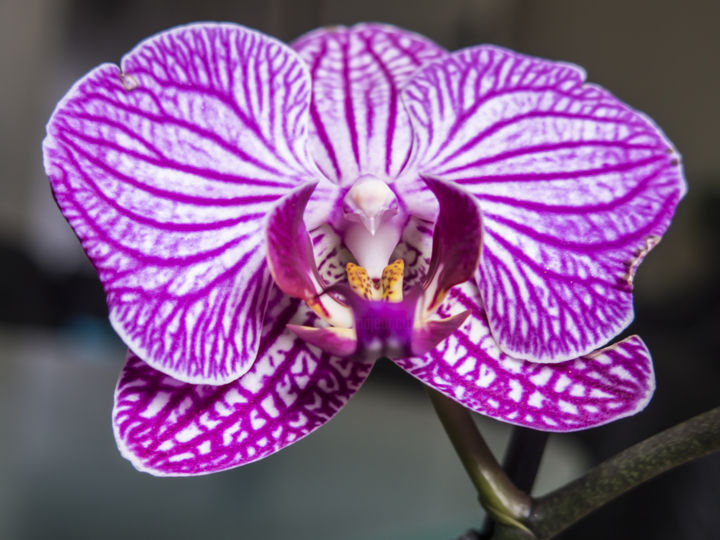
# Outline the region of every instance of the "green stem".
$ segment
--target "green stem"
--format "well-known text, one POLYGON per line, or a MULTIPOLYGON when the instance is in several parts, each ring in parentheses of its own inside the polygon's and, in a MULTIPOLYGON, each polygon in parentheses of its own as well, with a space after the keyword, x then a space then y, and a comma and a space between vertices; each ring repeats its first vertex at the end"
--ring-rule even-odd
MULTIPOLYGON (((720 450, 720 407, 717 407, 649 438, 623 451, 602 463, 578 479, 534 501, 531 515, 524 523, 540 538, 551 538, 588 514, 636 486, 670 469, 720 450)), ((494 538, 524 538, 504 530, 502 535, 494 538)))
MULTIPOLYGON (((513 425, 510 439, 506 448, 502 463, 502 468, 513 483, 520 490, 529 494, 532 489, 548 439, 549 433, 513 425)), ((482 536, 487 539, 493 538, 495 521, 488 515, 482 529, 482 536)))
POLYGON ((485 443, 467 409, 434 390, 428 389, 429 394, 438 415, 465 468, 478 491, 480 502, 498 524, 492 538, 496 540, 527 540, 550 539, 585 516, 626 492, 668 470, 720 450, 720 406, 708 411, 657 434, 623 451, 602 463, 578 479, 540 498, 533 499, 515 486, 502 469, 485 443))
POLYGON ((530 497, 515 486, 502 469, 490 451, 478 430, 469 412, 466 408, 433 389, 428 388, 429 395, 440 419, 465 468, 478 492, 480 502, 490 515, 499 522, 523 529, 525 528, 524 521, 530 513, 530 497))

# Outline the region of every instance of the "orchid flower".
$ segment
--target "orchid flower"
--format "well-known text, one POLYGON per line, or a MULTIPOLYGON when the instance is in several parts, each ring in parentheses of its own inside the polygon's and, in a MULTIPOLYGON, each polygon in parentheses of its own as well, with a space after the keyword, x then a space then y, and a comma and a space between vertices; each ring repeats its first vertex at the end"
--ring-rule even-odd
POLYGON ((581 67, 522 55, 495 46, 478 46, 450 53, 423 37, 391 26, 373 24, 319 29, 288 45, 240 25, 203 23, 178 27, 145 39, 116 65, 103 63, 78 81, 58 104, 48 124, 43 161, 59 207, 81 241, 105 288, 111 324, 130 350, 116 390, 112 424, 120 451, 136 468, 158 475, 197 475, 223 470, 261 459, 311 433, 334 416, 363 383, 376 359, 387 356, 413 376, 471 410, 505 422, 547 431, 573 431, 603 424, 642 411, 654 391, 654 374, 649 351, 637 335, 607 346, 633 319, 632 294, 635 269, 665 231, 686 188, 677 152, 656 125, 603 89, 587 83, 581 67))

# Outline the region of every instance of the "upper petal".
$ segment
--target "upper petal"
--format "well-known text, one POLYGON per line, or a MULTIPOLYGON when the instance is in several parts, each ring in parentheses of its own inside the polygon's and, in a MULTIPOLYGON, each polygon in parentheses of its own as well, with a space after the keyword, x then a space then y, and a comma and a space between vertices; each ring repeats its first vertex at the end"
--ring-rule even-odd
POLYGON ((453 289, 438 312, 445 316, 470 310, 470 315, 461 327, 425 356, 393 360, 401 367, 422 381, 474 411, 505 422, 546 431, 572 431, 594 427, 640 412, 649 403, 655 388, 654 371, 649 353, 641 339, 634 336, 583 357, 560 363, 542 364, 512 358, 502 353, 490 333, 486 317, 479 305, 480 301, 477 289, 473 284, 467 283, 453 289))
POLYGON ((457 182, 477 197, 483 212, 485 235, 479 281, 491 329, 502 350, 515 357, 544 362, 562 361, 586 354, 612 338, 632 320, 632 280, 637 265, 665 231, 686 187, 676 151, 655 124, 598 86, 583 84, 585 74, 577 67, 524 56, 499 48, 483 46, 463 50, 422 69, 407 86, 402 99, 409 109, 416 140, 414 164, 422 173, 457 182))
POLYGON ((306 154, 306 126, 311 87, 306 68, 291 49, 262 34, 231 24, 200 24, 175 28, 147 39, 122 59, 122 68, 104 63, 77 82, 58 105, 48 124, 43 148, 46 169, 57 201, 98 272, 106 292, 112 325, 128 345, 148 364, 183 381, 217 385, 234 379, 249 369, 255 358, 271 279, 266 267, 262 229, 264 218, 278 197, 311 178, 313 167, 306 154))
POLYGON ((337 26, 319 29, 300 38, 291 45, 309 66, 313 82, 313 97, 311 109, 310 146, 313 157, 326 176, 341 183, 351 182, 363 174, 372 174, 381 178, 393 178, 400 172, 407 161, 411 145, 411 132, 406 112, 399 102, 399 92, 419 66, 447 54, 443 49, 422 36, 387 25, 371 24, 360 24, 349 28, 337 26))
POLYGON ((257 360, 249 372, 233 382, 223 386, 194 385, 179 382, 157 371, 130 354, 116 389, 113 422, 115 437, 122 454, 138 469, 159 476, 181 476, 207 474, 239 466, 263 458, 304 437, 331 419, 363 383, 371 368, 371 364, 334 357, 321 353, 285 329, 287 323, 312 324, 318 320, 301 301, 289 298, 274 288, 257 360))

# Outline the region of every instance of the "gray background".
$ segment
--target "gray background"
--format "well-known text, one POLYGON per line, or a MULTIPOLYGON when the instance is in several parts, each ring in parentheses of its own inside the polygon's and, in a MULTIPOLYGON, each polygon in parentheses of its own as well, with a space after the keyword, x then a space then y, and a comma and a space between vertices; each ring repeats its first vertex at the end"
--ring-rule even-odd
MULTIPOLYGON (((364 388, 330 425, 290 448, 257 464, 204 478, 156 479, 137 472, 115 451, 109 420, 113 388, 125 352, 105 321, 104 298, 89 263, 54 205, 41 165, 40 142, 52 107, 74 81, 100 62, 117 60, 143 38, 174 25, 199 20, 237 21, 288 41, 317 26, 367 20, 393 23, 426 35, 451 49, 488 42, 540 56, 584 65, 591 79, 655 119, 682 153, 691 190, 666 237, 641 267, 636 282, 637 321, 629 330, 642 334, 654 355, 658 380, 657 395, 646 411, 636 417, 584 433, 552 436, 536 490, 549 490, 633 442, 717 404, 720 385, 720 288, 718 284, 720 212, 720 45, 718 4, 710 1, 536 0, 367 0, 361 3, 324 0, 181 0, 175 1, 1 0, 0 11, 0 540, 80 539, 450 539, 483 522, 474 494, 428 403, 421 386, 388 365, 380 365, 364 388)), ((716 455, 673 472, 620 499, 566 534, 564 538, 643 538, 696 539, 715 538, 720 527, 720 459, 716 455)), ((510 432, 505 424, 478 420, 499 456, 510 432)))

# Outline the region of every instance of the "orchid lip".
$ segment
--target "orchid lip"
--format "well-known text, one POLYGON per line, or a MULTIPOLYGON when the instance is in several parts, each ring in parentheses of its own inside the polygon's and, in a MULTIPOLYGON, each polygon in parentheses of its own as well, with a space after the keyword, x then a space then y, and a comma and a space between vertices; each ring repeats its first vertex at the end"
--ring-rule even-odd
POLYGON ((379 300, 366 300, 361 297, 346 284, 337 284, 330 287, 327 291, 337 293, 342 295, 353 311, 356 348, 353 352, 353 356, 358 359, 376 359, 382 357, 404 357, 412 354, 412 348, 411 344, 414 325, 415 310, 421 291, 413 291, 398 302, 391 302, 379 300))
MULTIPOLYGON (((482 222, 478 203, 460 188, 433 178, 425 178, 424 182, 436 197, 440 208, 435 226, 431 260, 424 280, 403 293, 402 288, 403 260, 398 260, 388 266, 386 258, 382 271, 367 269, 349 262, 347 266, 348 284, 338 282, 323 289, 320 294, 305 298, 310 305, 334 294, 342 296, 352 315, 351 333, 301 327, 290 327, 296 334, 331 354, 350 355, 358 359, 370 359, 384 356, 392 358, 404 357, 426 353, 459 328, 470 312, 439 320, 432 319, 432 315, 452 287, 470 279, 476 271, 482 246, 482 222)), ((298 212, 302 212, 310 191, 306 189, 297 201, 290 197, 286 205, 291 213, 295 212, 292 227, 297 228, 302 225, 298 212)), ((284 249, 275 242, 271 242, 271 260, 284 249)), ((297 266, 310 268, 313 263, 303 256, 295 260, 304 262, 297 266)), ((298 229, 289 234, 292 238, 308 237, 298 229)), ((283 270, 295 275, 299 270, 291 264, 283 270)), ((373 249, 377 241, 376 237, 368 248, 373 249)), ((376 207, 381 207, 384 201, 376 201, 376 207)), ((301 253, 310 254, 306 247, 301 253)), ((370 185, 375 180, 364 180, 370 185)))

